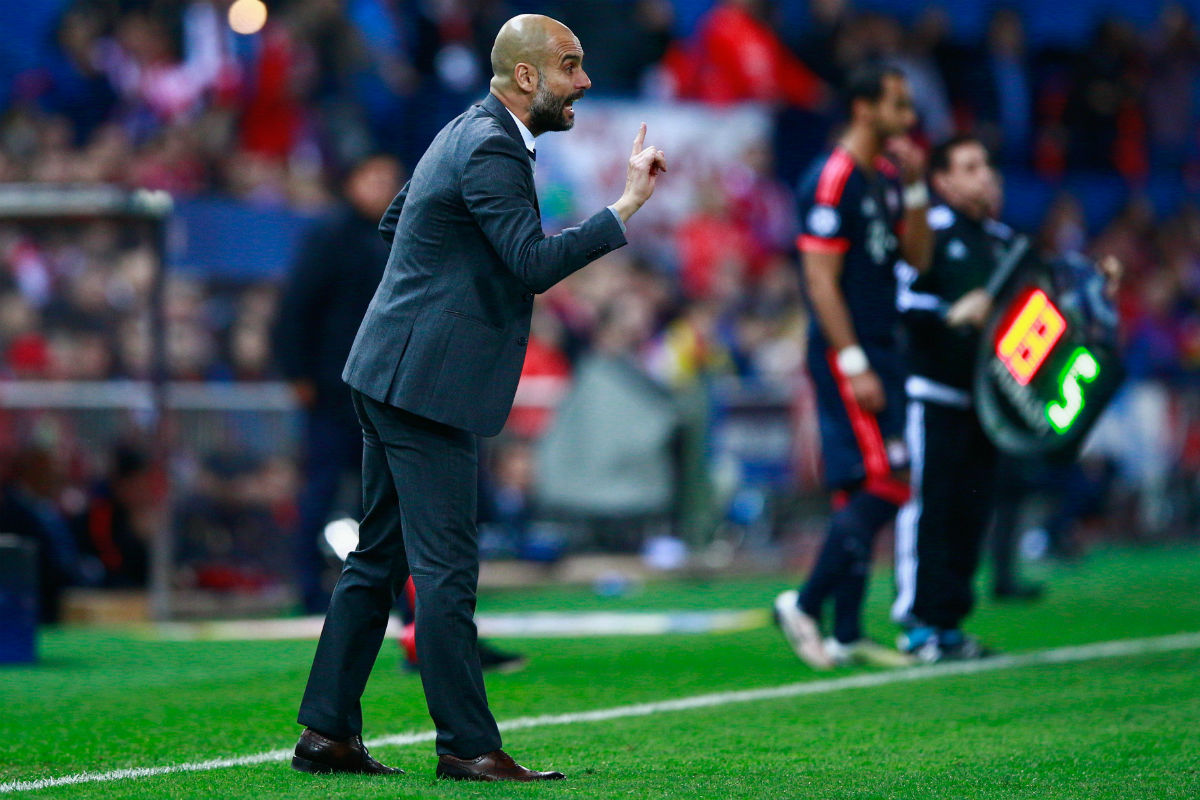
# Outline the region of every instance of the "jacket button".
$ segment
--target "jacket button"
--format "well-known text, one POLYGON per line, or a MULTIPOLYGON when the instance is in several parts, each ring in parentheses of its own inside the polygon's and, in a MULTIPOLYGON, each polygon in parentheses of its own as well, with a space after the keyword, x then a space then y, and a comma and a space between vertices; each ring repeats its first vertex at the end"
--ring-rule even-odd
POLYGON ((526 346, 528 343, 528 338, 523 336, 517 339, 517 343, 522 346, 526 346))

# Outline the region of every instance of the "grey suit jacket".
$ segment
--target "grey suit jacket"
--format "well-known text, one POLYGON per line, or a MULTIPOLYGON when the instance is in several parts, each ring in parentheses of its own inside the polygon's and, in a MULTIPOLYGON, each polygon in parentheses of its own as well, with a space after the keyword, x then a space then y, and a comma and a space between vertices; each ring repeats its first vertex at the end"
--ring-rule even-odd
POLYGON ((381 220, 380 232, 392 245, 384 275, 359 329, 343 373, 345 382, 369 397, 438 422, 486 436, 499 434, 509 414, 524 359, 534 295, 626 242, 620 224, 610 209, 603 209, 579 225, 552 237, 542 231, 530 160, 514 120, 499 100, 490 95, 452 121, 438 134, 381 220))

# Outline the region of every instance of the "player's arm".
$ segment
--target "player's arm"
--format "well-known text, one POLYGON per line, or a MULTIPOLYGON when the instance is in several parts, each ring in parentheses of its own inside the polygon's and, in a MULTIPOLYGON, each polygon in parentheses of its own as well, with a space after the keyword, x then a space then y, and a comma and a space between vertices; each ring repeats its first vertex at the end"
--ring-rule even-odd
POLYGON ((855 333, 850 313, 840 286, 840 278, 844 263, 844 253, 807 246, 802 253, 803 267, 807 291, 820 327, 836 354, 837 368, 848 380, 856 400, 865 411, 876 413, 882 411, 886 403, 882 383, 872 369, 855 333))
POLYGON ((928 202, 928 193, 923 183, 919 183, 920 194, 912 185, 905 188, 905 209, 903 229, 900 241, 900 249, 904 260, 913 266, 920 274, 928 270, 932 262, 934 239, 927 222, 928 202), (922 201, 920 205, 912 204, 914 200, 922 201))
POLYGON ((929 194, 925 179, 925 157, 923 151, 906 136, 893 139, 888 146, 888 151, 898 164, 903 185, 903 203, 904 213, 900 233, 900 255, 921 274, 931 266, 934 248, 934 235, 928 223, 929 194))

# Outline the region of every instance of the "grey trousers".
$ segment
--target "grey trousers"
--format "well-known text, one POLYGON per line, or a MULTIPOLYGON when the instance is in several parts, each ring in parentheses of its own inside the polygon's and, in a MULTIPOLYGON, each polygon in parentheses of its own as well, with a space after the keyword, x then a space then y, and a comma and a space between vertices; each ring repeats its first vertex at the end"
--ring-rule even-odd
POLYGON ((299 723, 338 739, 362 733, 361 696, 383 640, 390 609, 411 573, 416 591, 416 646, 428 709, 437 729, 436 752, 469 759, 502 747, 498 729, 488 707, 478 653, 474 616, 479 566, 476 525, 477 483, 477 439, 472 433, 446 426, 376 401, 352 389, 352 399, 363 430, 363 516, 358 547, 348 558, 331 600, 298 717, 299 723))

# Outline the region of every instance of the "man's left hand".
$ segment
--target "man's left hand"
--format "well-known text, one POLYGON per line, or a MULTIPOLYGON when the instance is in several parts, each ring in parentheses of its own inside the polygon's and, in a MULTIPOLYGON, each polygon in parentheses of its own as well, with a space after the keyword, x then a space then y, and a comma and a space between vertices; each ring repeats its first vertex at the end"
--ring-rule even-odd
POLYGON ((925 154, 921 147, 914 142, 911 137, 905 135, 893 137, 888 140, 886 147, 887 152, 896 162, 900 170, 902 183, 907 186, 924 179, 925 175, 926 159, 925 154))
POLYGON ((951 327, 964 327, 969 325, 978 328, 983 327, 992 309, 992 298, 985 289, 976 289, 964 295, 950 307, 945 316, 946 323, 951 327))
POLYGON ((647 129, 646 124, 642 123, 633 144, 631 155, 628 163, 625 190, 621 197, 612 207, 625 223, 648 200, 655 190, 657 177, 667 171, 666 157, 662 150, 656 147, 647 147, 644 143, 647 129))

